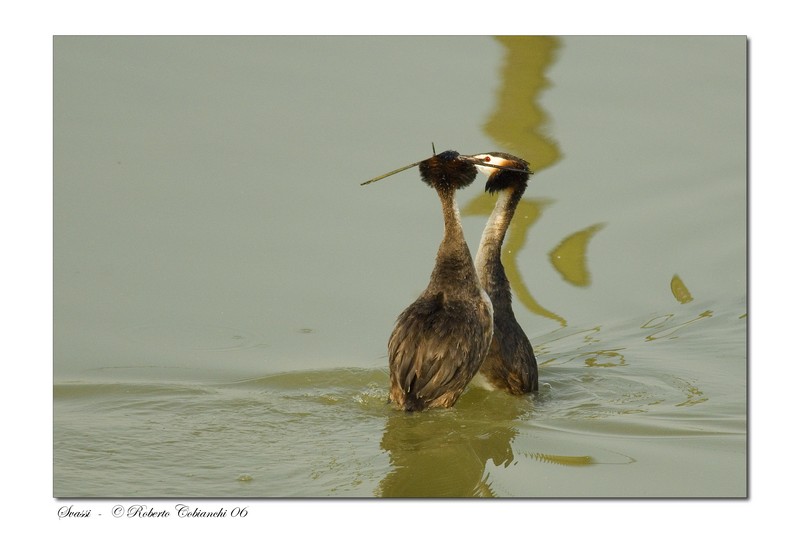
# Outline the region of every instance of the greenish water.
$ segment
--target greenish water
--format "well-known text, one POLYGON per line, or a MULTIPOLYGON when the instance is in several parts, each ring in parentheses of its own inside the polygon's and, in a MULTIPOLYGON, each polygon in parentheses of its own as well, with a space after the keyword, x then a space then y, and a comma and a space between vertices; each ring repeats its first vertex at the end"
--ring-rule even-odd
MULTIPOLYGON (((747 495, 747 387, 745 45, 744 37, 453 38, 61 38, 54 40, 54 495, 58 497, 361 497, 383 496, 614 497, 741 497, 747 495), (454 409, 406 415, 387 406, 386 342, 397 314, 425 287, 442 231, 437 198, 411 171, 363 189, 358 182, 427 155, 430 141, 466 153, 505 149, 528 159, 537 170, 509 235, 505 263, 514 292, 516 314, 536 349, 543 385, 537 397, 515 398, 470 387, 454 409)), ((459 195, 467 239, 474 253, 492 200, 477 183, 459 195)))
POLYGON ((542 392, 534 398, 518 398, 472 388, 454 408, 411 415, 393 410, 386 402, 388 377, 384 369, 339 369, 285 373, 229 383, 153 382, 59 384, 55 390, 55 464, 56 494, 63 495, 79 486, 82 497, 142 497, 377 496, 708 496, 740 496, 745 481, 744 363, 730 367, 730 359, 743 341, 738 316, 713 316, 678 338, 672 325, 642 328, 641 324, 608 332, 612 345, 603 330, 559 330, 536 346, 544 356, 542 392), (702 366, 693 360, 692 346, 708 332, 726 329, 734 332, 720 347, 704 353, 702 366), (709 368, 721 378, 698 378, 693 366, 709 368), (665 345, 646 351, 648 342, 660 342, 665 345), (647 340, 652 335, 664 334, 666 340, 647 340))

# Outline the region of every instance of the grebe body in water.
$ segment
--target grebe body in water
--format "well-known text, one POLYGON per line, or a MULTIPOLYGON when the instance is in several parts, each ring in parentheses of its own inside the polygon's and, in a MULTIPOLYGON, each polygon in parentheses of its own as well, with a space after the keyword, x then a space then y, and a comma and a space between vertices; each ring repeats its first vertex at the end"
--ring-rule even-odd
POLYGON ((444 236, 439 248, 428 286, 417 299, 400 314, 388 343, 390 382, 389 400, 398 408, 408 411, 418 411, 430 408, 452 407, 483 363, 493 335, 492 303, 481 285, 463 232, 455 196, 456 190, 471 184, 477 175, 476 159, 447 150, 417 164, 423 181, 435 189, 440 198, 444 220, 444 236))
POLYGON ((538 368, 533 349, 528 338, 517 321, 513 312, 510 286, 501 261, 501 249, 505 235, 518 204, 527 187, 530 172, 527 162, 510 154, 499 152, 490 153, 473 156, 491 165, 482 165, 477 167, 480 172, 487 176, 486 191, 499 195, 495 206, 488 220, 481 239, 475 263, 480 282, 492 301, 493 309, 494 332, 489 352, 479 371, 479 379, 483 379, 493 388, 504 390, 512 394, 523 394, 538 390, 538 368))

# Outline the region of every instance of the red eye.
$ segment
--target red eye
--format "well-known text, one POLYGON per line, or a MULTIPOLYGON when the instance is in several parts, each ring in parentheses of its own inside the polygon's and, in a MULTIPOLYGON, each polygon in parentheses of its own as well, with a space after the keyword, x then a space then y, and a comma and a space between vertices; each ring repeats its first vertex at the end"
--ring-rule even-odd
POLYGON ((491 157, 490 156, 486 156, 484 159, 485 162, 489 162, 491 161, 491 157))

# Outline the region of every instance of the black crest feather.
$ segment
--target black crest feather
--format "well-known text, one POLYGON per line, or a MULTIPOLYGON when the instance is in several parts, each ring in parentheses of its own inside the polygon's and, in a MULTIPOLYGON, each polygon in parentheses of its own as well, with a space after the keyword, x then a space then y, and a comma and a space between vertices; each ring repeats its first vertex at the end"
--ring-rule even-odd
POLYGON ((434 188, 445 188, 450 187, 458 189, 468 186, 475 180, 477 173, 477 169, 473 163, 461 158, 459 152, 448 150, 421 162, 419 165, 420 174, 423 182, 434 188))

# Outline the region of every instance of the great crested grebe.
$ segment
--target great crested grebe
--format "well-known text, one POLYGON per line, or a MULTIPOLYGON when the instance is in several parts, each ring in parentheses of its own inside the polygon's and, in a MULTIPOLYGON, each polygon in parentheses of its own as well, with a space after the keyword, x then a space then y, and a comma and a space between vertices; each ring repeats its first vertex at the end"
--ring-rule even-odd
POLYGON ((492 339, 493 327, 491 301, 482 288, 463 232, 455 196, 456 190, 467 186, 475 180, 477 174, 476 165, 487 162, 453 151, 445 151, 423 161, 403 167, 362 184, 366 184, 418 165, 422 181, 436 190, 441 202, 444 220, 444 236, 437 253, 435 264, 428 286, 417 299, 400 314, 388 343, 390 379, 390 400, 396 407, 408 411, 417 411, 437 407, 450 407, 456 402, 483 362, 492 339))
POLYGON ((477 168, 487 179, 485 190, 490 193, 497 193, 498 198, 482 235, 475 263, 481 285, 489 296, 493 305, 494 333, 488 353, 479 371, 478 381, 485 380, 492 388, 501 389, 513 394, 523 394, 538 390, 538 370, 534 352, 529 340, 518 323, 513 312, 510 286, 501 261, 501 249, 505 235, 518 204, 527 187, 530 172, 527 162, 511 154, 499 152, 491 152, 472 156, 483 161, 477 168))

